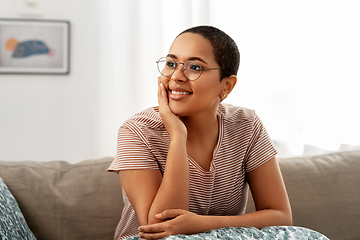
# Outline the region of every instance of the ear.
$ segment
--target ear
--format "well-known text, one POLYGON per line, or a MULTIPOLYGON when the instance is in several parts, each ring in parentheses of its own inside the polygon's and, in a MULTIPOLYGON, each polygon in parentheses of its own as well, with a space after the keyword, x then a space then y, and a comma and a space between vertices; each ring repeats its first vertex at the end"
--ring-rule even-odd
POLYGON ((226 98, 231 92, 235 86, 237 82, 237 77, 236 75, 232 75, 228 77, 227 77, 222 80, 224 83, 223 88, 220 94, 220 97, 222 100, 226 98))

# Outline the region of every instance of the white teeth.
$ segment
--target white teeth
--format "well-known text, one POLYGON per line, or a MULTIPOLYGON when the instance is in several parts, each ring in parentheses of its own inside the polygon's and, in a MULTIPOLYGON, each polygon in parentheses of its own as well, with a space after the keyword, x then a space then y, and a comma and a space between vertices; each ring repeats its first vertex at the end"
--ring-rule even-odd
POLYGON ((188 95, 191 93, 187 92, 173 91, 172 92, 173 94, 178 95, 188 95))

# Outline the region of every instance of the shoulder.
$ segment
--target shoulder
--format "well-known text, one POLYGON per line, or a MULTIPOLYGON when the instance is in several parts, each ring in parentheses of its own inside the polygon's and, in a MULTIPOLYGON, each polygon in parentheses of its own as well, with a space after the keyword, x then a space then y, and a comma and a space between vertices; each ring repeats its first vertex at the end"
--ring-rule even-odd
POLYGON ((257 118, 257 116, 254 110, 243 107, 240 107, 229 104, 227 104, 221 103, 219 107, 218 113, 222 116, 225 122, 238 123, 245 122, 249 122, 255 121, 253 120, 257 118))
POLYGON ((131 138, 137 138, 146 143, 149 144, 152 142, 163 141, 167 139, 168 134, 162 120, 160 116, 159 109, 158 107, 151 107, 134 115, 123 123, 119 130, 119 136, 122 137, 126 136, 127 137, 131 136, 131 138))
POLYGON ((130 118, 124 122, 124 126, 135 126, 139 128, 143 128, 156 129, 163 127, 163 123, 159 113, 159 108, 157 107, 151 107, 134 115, 130 118))

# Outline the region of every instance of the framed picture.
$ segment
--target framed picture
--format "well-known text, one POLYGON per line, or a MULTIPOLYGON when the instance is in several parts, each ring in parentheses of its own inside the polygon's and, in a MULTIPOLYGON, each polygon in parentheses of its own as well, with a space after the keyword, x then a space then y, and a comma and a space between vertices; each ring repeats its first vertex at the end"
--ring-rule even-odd
POLYGON ((69 74, 70 68, 70 23, 67 21, 56 21, 16 19, 0 19, 0 74, 69 74))

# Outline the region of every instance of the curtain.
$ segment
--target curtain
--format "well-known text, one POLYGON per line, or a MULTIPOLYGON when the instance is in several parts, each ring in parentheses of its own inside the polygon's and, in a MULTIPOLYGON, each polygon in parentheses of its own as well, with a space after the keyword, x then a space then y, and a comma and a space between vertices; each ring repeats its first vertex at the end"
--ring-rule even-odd
POLYGON ((100 156, 114 155, 116 148, 116 138, 117 130, 121 123, 135 113, 151 106, 157 105, 157 77, 156 60, 166 55, 173 40, 182 30, 195 25, 208 24, 218 27, 226 32, 237 42, 241 56, 237 87, 224 102, 255 109, 278 148, 280 156, 290 156, 356 148, 360 143, 360 115, 359 111, 360 95, 360 44, 360 16, 358 12, 360 4, 356 1, 282 1, 192 0, 174 1, 156 0, 152 1, 140 0, 106 0, 99 3, 101 33, 99 37, 100 41, 101 79, 100 84, 98 128, 98 141, 95 155, 100 156))

